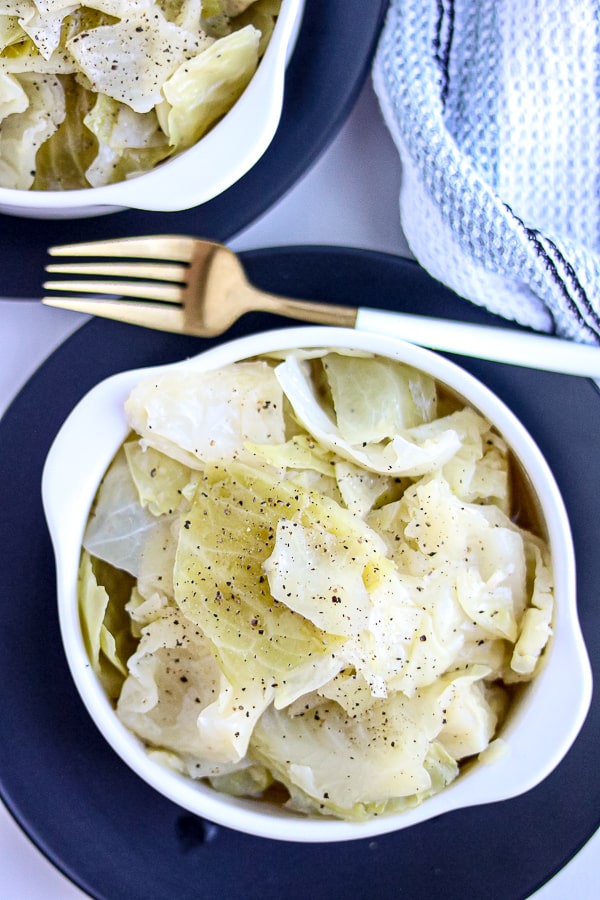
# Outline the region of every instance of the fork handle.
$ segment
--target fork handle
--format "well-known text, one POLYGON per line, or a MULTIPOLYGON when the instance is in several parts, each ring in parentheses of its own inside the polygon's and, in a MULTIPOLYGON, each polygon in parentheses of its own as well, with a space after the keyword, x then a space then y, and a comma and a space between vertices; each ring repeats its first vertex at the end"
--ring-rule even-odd
POLYGON ((319 324, 353 327, 358 330, 390 335, 427 348, 469 357, 559 373, 600 379, 600 347, 532 332, 434 318, 362 307, 357 308, 264 295, 262 308, 292 318, 319 324))
POLYGON ((428 348, 465 356, 577 376, 600 378, 600 347, 575 342, 570 340, 507 328, 472 324, 367 308, 359 308, 354 326, 359 330, 391 335, 428 348))
POLYGON ((315 324, 345 327, 355 327, 359 310, 354 307, 295 299, 269 294, 252 288, 248 296, 248 311, 259 309, 286 317, 315 324))

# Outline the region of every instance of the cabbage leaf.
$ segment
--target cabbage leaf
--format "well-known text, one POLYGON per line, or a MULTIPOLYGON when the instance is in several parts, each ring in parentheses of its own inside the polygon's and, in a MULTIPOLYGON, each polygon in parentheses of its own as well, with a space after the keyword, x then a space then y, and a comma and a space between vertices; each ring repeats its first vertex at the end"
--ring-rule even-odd
POLYGON ((250 81, 258 65, 260 32, 251 25, 220 38, 203 52, 191 59, 181 63, 161 87, 165 102, 157 110, 161 124, 175 152, 180 152, 196 143, 234 104, 250 81))
MULTIPOLYGON (((63 87, 57 76, 46 76, 30 73, 24 73, 18 76, 19 83, 27 97, 27 106, 23 112, 6 116, 0 124, 0 184, 17 189, 28 189, 32 186, 35 176, 37 151, 42 145, 57 129, 65 117, 66 106, 63 87)), ((13 102, 22 105, 23 101, 21 94, 15 99, 13 94, 13 102)))
POLYGON ((291 405, 298 420, 314 438, 326 448, 338 453, 342 458, 352 461, 369 471, 391 476, 420 475, 443 466, 460 448, 460 438, 452 427, 420 441, 417 434, 414 439, 410 428, 393 435, 388 442, 375 442, 363 441, 353 443, 345 439, 337 424, 320 403, 310 378, 310 367, 291 354, 275 371, 284 392, 291 405))
POLYGON ((137 489, 131 477, 124 451, 120 451, 104 477, 84 537, 84 547, 91 554, 116 568, 127 572, 140 580, 140 584, 154 581, 164 575, 166 582, 174 553, 168 538, 176 517, 156 517, 140 504, 137 489))
POLYGON ((271 367, 264 361, 242 363, 239 370, 222 369, 200 374, 185 369, 168 372, 157 378, 143 381, 133 389, 126 403, 126 412, 130 426, 146 444, 192 468, 200 469, 204 463, 233 458, 249 461, 254 455, 245 449, 246 442, 265 443, 282 443, 285 439, 282 394, 271 367))
MULTIPOLYGON (((292 808, 332 815, 358 821, 389 811, 399 799, 402 806, 412 805, 430 794, 433 784, 428 762, 431 745, 425 729, 415 722, 402 695, 397 693, 391 698, 376 701, 361 717, 348 716, 334 701, 319 699, 314 703, 304 702, 300 709, 282 710, 269 707, 258 722, 251 741, 251 755, 265 765, 290 791, 292 808)), ((458 774, 458 766, 452 761, 448 773, 441 780, 445 784, 458 774)))
POLYGON ((85 170, 85 178, 90 185, 95 187, 120 181, 139 175, 167 157, 170 152, 167 140, 152 109, 145 115, 105 94, 99 93, 93 106, 83 117, 83 125, 95 139, 96 153, 85 170))
POLYGON ((252 689, 256 686, 273 689, 273 696, 277 705, 285 705, 300 692, 317 687, 329 679, 339 667, 336 652, 343 640, 327 632, 272 597, 262 566, 271 552, 278 520, 283 514, 292 515, 311 508, 312 496, 291 484, 276 481, 264 471, 254 470, 232 461, 225 466, 209 465, 180 531, 174 571, 174 596, 183 613, 200 628, 212 642, 226 678, 234 687, 252 689))

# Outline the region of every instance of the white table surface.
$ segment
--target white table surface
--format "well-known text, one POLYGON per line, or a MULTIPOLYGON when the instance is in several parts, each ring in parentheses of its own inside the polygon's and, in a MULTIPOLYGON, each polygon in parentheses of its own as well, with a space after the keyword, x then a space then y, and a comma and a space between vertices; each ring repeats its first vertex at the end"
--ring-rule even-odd
MULTIPOLYGON (((367 84, 348 120, 335 141, 305 176, 276 206, 230 243, 237 250, 278 245, 305 244, 332 244, 374 249, 410 256, 399 222, 397 199, 401 175, 397 154, 383 123, 371 87, 367 84)), ((36 300, 16 302, 0 298, 0 415, 41 362, 71 333, 85 321, 83 316, 43 307, 36 300)), ((0 803, 0 900, 76 900, 85 896, 65 878, 35 848, 0 803)), ((591 900, 599 895, 596 879, 600 877, 600 831, 589 842, 571 863, 534 895, 535 900, 591 900)))

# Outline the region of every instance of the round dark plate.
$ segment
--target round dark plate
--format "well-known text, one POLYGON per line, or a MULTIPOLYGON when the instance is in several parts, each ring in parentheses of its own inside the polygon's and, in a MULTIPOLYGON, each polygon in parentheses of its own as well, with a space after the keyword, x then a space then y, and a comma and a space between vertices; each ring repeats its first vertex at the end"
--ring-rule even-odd
POLYGON ((89 218, 70 220, 40 220, 0 215, 0 255, 2 259, 2 296, 18 298, 35 298, 41 295, 41 283, 48 245, 152 233, 182 233, 222 242, 228 240, 256 219, 285 194, 333 139, 349 113, 367 76, 387 5, 386 0, 307 0, 295 49, 287 70, 283 112, 278 130, 266 153, 242 179, 218 197, 198 207, 181 212, 164 213, 130 210, 89 218))
MULTIPOLYGON (((179 337, 94 319, 65 342, 36 373, 10 407, 0 425, 0 791, 9 810, 45 855, 77 885, 94 897, 109 900, 180 900, 227 897, 249 900, 323 900, 409 897, 413 900, 515 899, 527 897, 566 863, 600 825, 600 704, 596 698, 580 736, 558 769, 537 788, 514 800, 450 813, 415 827, 375 839, 324 845, 285 843, 250 837, 206 823, 160 797, 129 770, 104 741, 88 717, 72 683, 60 641, 56 609, 53 556, 40 502, 40 477, 46 453, 65 417, 83 394, 103 377, 128 368, 169 362, 201 351, 215 341, 179 337)), ((595 674, 600 660, 600 555, 597 549, 597 515, 600 505, 597 463, 600 446, 600 397, 592 381, 473 360, 464 365, 508 402, 537 440, 555 473, 570 513, 578 561, 579 610, 595 674)), ((242 254, 250 279, 263 288, 299 296, 508 325, 456 297, 409 260, 370 252, 320 247, 265 250, 242 254)), ((230 337, 290 323, 254 314, 237 323, 230 337)))

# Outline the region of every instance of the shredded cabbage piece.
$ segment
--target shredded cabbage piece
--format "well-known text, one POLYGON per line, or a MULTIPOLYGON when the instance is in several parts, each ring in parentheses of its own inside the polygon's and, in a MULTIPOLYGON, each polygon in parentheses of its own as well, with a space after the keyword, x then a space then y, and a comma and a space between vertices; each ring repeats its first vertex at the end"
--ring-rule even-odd
POLYGON ((182 463, 139 441, 132 440, 125 443, 124 450, 130 477, 134 482, 141 506, 145 507, 155 516, 170 515, 187 506, 186 500, 190 500, 194 493, 198 482, 198 473, 182 463))
POLYGON ((223 774, 232 770, 222 753, 215 761, 214 746, 207 743, 199 721, 211 706, 214 697, 219 691, 221 675, 213 656, 210 642, 173 607, 166 607, 159 616, 143 628, 138 648, 128 662, 130 675, 120 694, 117 707, 119 717, 129 728, 154 747, 178 756, 194 777, 223 774))
POLYGON ((84 547, 92 555, 108 563, 114 567, 125 571, 137 578, 141 573, 146 545, 154 533, 159 533, 162 538, 165 532, 165 521, 155 516, 141 504, 136 486, 132 479, 124 450, 115 457, 104 478, 98 494, 95 506, 84 536, 84 547))
POLYGON ((91 186, 98 186, 123 180, 146 171, 170 155, 168 141, 161 129, 155 115, 149 110, 146 115, 105 94, 99 94, 93 107, 83 118, 84 124, 97 143, 96 154, 85 170, 85 177, 91 186))
POLYGON ((209 636, 226 678, 237 688, 272 687, 275 703, 284 705, 296 697, 298 685, 316 687, 330 678, 336 666, 335 653, 342 640, 299 614, 290 606, 279 602, 271 595, 263 566, 271 551, 275 529, 283 511, 309 514, 311 495, 283 482, 278 482, 262 470, 253 470, 233 461, 224 466, 206 466, 204 479, 198 486, 195 500, 186 516, 180 533, 174 572, 174 597, 183 613, 209 636))
POLYGON ((515 690, 536 676, 551 638, 554 605, 551 561, 546 543, 532 529, 533 521, 513 521, 511 464, 507 444, 480 414, 439 393, 433 381, 394 361, 324 349, 276 354, 201 374, 184 367, 140 382, 132 391, 125 407, 132 432, 102 479, 85 535, 80 578, 80 614, 91 664, 116 704, 117 713, 159 763, 235 796, 271 796, 274 785, 297 814, 333 816, 355 821, 414 807, 459 777, 463 761, 479 758, 492 761, 515 690))
MULTIPOLYGON (((8 113, 0 123, 0 183, 7 187, 26 190, 32 186, 35 176, 35 159, 38 150, 55 132, 64 119, 66 107, 63 87, 57 76, 23 72, 17 79, 23 92, 6 99, 14 110, 23 105, 25 95, 27 104, 23 111, 8 113)), ((10 90, 15 89, 12 83, 10 90)))
POLYGON ((20 83, 19 80, 9 73, 0 71, 0 121, 10 115, 23 112, 29 104, 29 100, 26 92, 20 83))
POLYGON ((264 362, 247 362, 239 371, 209 372, 199 376, 192 373, 168 373, 158 378, 142 381, 132 392, 126 404, 126 412, 132 428, 145 443, 193 468, 201 468, 204 463, 228 458, 249 459, 251 454, 246 448, 246 442, 275 444, 284 441, 283 400, 281 390, 271 368, 264 362))
POLYGON ((87 77, 92 90, 128 105, 134 112, 147 113, 163 100, 162 86, 192 49, 192 43, 200 44, 199 38, 194 42, 191 35, 167 19, 158 5, 134 5, 130 12, 122 8, 119 21, 113 24, 100 26, 77 34, 66 41, 66 48, 83 74, 87 77))
POLYGON ((109 696, 114 699, 118 698, 127 674, 127 662, 133 651, 135 645, 123 614, 124 606, 124 595, 130 587, 129 581, 114 577, 110 570, 100 564, 84 551, 82 555, 78 581, 83 638, 92 667, 109 696))
POLYGON ((353 442, 346 439, 337 424, 320 403, 314 385, 311 381, 309 365, 296 357, 291 356, 277 367, 276 374, 298 420, 314 438, 325 447, 369 471, 391 476, 409 476, 420 475, 447 462, 460 448, 460 440, 456 430, 449 428, 421 440, 410 427, 390 435, 388 442, 363 440, 353 442))
POLYGON ((251 25, 219 39, 202 53, 181 64, 161 86, 166 102, 157 109, 159 120, 175 152, 180 152, 196 143, 233 105, 250 81, 258 66, 260 32, 251 25))

